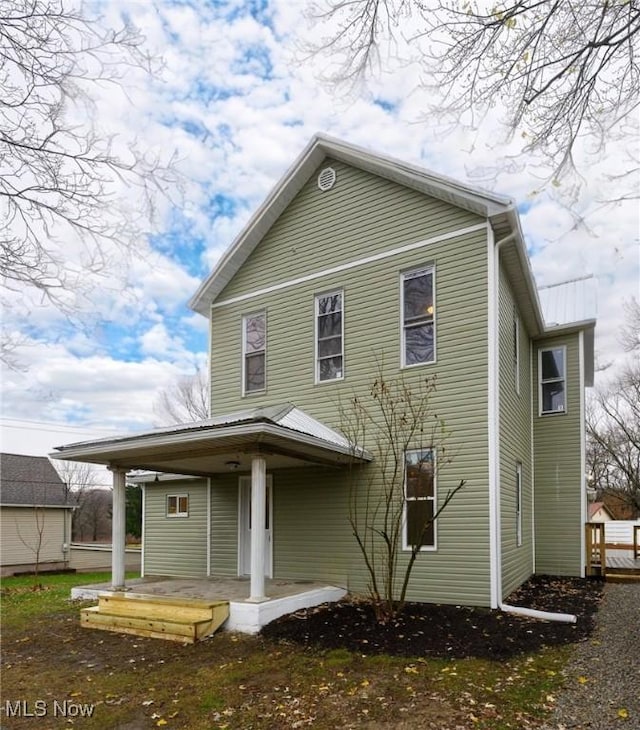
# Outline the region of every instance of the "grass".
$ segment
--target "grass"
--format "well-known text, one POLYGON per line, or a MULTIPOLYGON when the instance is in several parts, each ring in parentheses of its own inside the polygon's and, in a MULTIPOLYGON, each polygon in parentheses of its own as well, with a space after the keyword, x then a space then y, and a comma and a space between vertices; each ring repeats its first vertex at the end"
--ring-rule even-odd
POLYGON ((194 647, 79 628, 78 603, 68 601, 70 586, 108 580, 107 574, 40 576, 45 590, 33 591, 33 576, 2 580, 3 680, 1 708, 7 702, 44 700, 48 706, 46 719, 12 718, 10 728, 69 727, 69 718, 52 716, 53 700, 93 705, 94 715, 74 722, 83 728, 148 727, 207 729, 319 728, 400 727, 478 728, 482 730, 519 730, 538 726, 560 685, 562 668, 571 652, 571 647, 550 649, 504 662, 470 659, 453 661, 370 656, 341 649, 314 651, 257 637, 221 632, 194 647))
MULTIPOLYGON (((72 587, 84 584, 104 583, 110 581, 112 575, 103 571, 93 573, 63 573, 51 574, 43 573, 38 576, 31 575, 3 578, 0 589, 3 629, 14 629, 27 628, 32 619, 51 613, 77 612, 78 603, 69 601, 70 592, 72 587)), ((139 573, 126 573, 128 579, 139 577, 139 573)))

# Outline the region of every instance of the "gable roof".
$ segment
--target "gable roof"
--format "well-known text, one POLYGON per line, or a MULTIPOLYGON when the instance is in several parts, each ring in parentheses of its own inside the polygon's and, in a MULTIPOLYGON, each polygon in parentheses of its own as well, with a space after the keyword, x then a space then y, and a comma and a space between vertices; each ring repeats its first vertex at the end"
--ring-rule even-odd
POLYGON ((593 502, 588 504, 588 518, 590 519, 601 509, 605 511, 611 519, 614 519, 613 515, 604 502, 593 502))
POLYGON ((6 506, 10 505, 31 506, 72 506, 67 504, 64 483, 47 457, 1 453, 0 458, 0 503, 6 506))
POLYGON ((595 319, 566 321, 560 326, 552 318, 550 326, 546 324, 526 248, 516 205, 513 199, 471 186, 412 164, 356 146, 323 134, 317 133, 272 190, 222 256, 210 274, 202 283, 189 302, 190 308, 208 318, 213 304, 272 226, 326 158, 338 161, 399 184, 486 218, 493 234, 496 248, 500 249, 501 260, 518 297, 522 317, 528 331, 533 338, 579 329, 586 331, 585 357, 587 364, 587 385, 593 384, 593 331, 595 319))
POLYGON ((208 317, 210 306, 240 268, 260 241, 302 188, 323 160, 328 157, 464 209, 486 218, 509 216, 509 212, 515 212, 515 204, 512 199, 463 184, 453 179, 385 155, 374 153, 368 150, 322 134, 316 134, 269 194, 221 258, 211 273, 203 282, 188 304, 193 310, 208 317))

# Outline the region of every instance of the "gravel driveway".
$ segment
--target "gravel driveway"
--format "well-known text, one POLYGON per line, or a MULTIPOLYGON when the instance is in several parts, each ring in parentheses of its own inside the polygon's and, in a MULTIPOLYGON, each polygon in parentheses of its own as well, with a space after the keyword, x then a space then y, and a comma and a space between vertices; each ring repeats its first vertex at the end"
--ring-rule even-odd
POLYGON ((544 730, 610 730, 618 728, 626 730, 640 730, 640 583, 630 584, 607 583, 596 619, 596 630, 588 640, 578 645, 575 655, 565 669, 566 679, 564 688, 557 698, 556 709, 544 730))

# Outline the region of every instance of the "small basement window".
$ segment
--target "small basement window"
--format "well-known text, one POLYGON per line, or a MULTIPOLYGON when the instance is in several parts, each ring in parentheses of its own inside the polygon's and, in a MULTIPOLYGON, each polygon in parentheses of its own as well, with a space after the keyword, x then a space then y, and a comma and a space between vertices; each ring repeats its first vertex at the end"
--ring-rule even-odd
POLYGON ((189 517, 189 494, 171 494, 167 495, 166 506, 166 517, 170 518, 181 517, 189 517))

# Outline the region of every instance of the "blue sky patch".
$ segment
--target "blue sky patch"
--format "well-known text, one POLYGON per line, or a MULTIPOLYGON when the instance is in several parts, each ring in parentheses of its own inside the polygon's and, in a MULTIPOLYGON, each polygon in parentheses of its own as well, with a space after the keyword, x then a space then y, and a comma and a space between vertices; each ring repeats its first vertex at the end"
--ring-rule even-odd
POLYGON ((398 105, 388 100, 381 98, 377 98, 373 100, 373 103, 387 113, 391 113, 397 111, 398 105))

